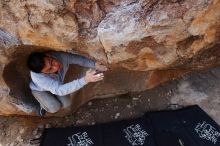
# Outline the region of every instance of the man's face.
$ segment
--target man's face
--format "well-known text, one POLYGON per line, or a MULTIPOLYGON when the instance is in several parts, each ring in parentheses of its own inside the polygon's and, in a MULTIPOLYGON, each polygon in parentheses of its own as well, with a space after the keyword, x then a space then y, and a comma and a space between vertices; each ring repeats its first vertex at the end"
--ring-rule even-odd
POLYGON ((49 74, 50 73, 56 73, 62 68, 62 64, 56 59, 52 57, 48 56, 44 58, 44 64, 45 62, 44 68, 40 71, 43 73, 49 74))

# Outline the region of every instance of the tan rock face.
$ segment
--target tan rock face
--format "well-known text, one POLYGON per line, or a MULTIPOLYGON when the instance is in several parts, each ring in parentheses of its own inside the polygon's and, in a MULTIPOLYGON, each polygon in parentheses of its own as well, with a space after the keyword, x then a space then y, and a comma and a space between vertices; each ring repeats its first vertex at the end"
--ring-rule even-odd
MULTIPOLYGON (((72 52, 76 52, 109 65, 110 71, 106 73, 106 77, 104 81, 100 83, 88 85, 83 89, 72 95, 74 106, 73 111, 82 104, 91 99, 96 98, 108 97, 133 91, 139 91, 154 87, 160 83, 176 77, 197 68, 203 68, 220 65, 220 0, 158 0, 102 0, 98 1, 90 0, 68 0, 58 1, 32 0, 24 1, 10 0, 10 1, 0 1, 0 100, 0 114, 27 114, 24 112, 32 113, 38 105, 30 93, 28 88, 29 78, 29 73, 25 65, 27 56, 32 52, 38 50, 46 50, 51 49, 72 52)), ((76 79, 78 74, 84 73, 84 70, 79 68, 72 72, 76 79)))

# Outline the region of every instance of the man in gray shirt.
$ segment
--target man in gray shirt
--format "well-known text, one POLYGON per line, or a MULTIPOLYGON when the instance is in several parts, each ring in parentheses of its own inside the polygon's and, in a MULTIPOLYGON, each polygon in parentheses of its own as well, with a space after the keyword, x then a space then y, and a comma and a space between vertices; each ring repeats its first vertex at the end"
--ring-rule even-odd
POLYGON ((30 86, 33 95, 40 104, 41 107, 39 111, 38 115, 43 116, 47 112, 51 113, 55 113, 62 108, 66 108, 70 106, 71 102, 70 97, 68 97, 69 94, 74 92, 78 90, 88 83, 91 82, 96 82, 102 80, 104 76, 103 73, 96 74, 96 70, 101 71, 106 71, 107 67, 98 62, 96 62, 88 58, 75 54, 68 53, 64 52, 59 52, 51 51, 49 52, 35 52, 29 55, 27 65, 30 70, 31 78, 30 86), (87 71, 85 76, 79 79, 77 79, 67 83, 63 83, 65 75, 68 69, 70 64, 75 64, 86 67, 93 68, 87 71))

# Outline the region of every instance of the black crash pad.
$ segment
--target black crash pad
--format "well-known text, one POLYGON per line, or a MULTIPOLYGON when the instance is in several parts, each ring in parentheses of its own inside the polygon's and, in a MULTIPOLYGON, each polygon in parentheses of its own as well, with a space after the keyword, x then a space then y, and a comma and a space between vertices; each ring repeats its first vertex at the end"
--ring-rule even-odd
POLYGON ((51 128, 45 129, 42 137, 41 146, 220 146, 220 128, 218 124, 213 120, 198 106, 191 106, 179 110, 148 112, 143 116, 135 119, 125 120, 114 122, 107 123, 103 124, 98 124, 91 126, 74 127, 58 128, 51 128))

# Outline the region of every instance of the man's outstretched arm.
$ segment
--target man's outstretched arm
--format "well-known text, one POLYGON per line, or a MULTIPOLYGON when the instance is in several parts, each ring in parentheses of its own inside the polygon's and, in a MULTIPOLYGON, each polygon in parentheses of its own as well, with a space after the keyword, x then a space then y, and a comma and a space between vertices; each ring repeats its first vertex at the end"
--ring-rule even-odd
POLYGON ((77 54, 67 53, 63 53, 62 56, 63 57, 66 59, 68 64, 75 64, 86 67, 90 68, 94 68, 95 70, 95 67, 96 61, 93 60, 83 56, 77 54))
POLYGON ((68 64, 78 64, 78 65, 90 68, 96 69, 100 71, 107 71, 107 67, 104 65, 103 65, 99 62, 97 62, 93 60, 83 56, 77 54, 67 53, 63 53, 62 56, 66 59, 67 59, 68 64))
POLYGON ((60 82, 47 76, 43 76, 36 74, 32 72, 31 75, 31 76, 33 83, 45 90, 50 92, 53 94, 61 96, 64 96, 74 92, 78 90, 88 83, 91 82, 96 82, 102 80, 104 76, 102 75, 104 74, 95 75, 95 71, 89 70, 88 72, 87 70, 85 77, 63 84, 60 82))
POLYGON ((74 80, 70 82, 63 84, 60 82, 50 77, 46 76, 39 76, 33 73, 32 72, 31 76, 33 83, 38 86, 42 89, 46 91, 48 91, 55 95, 64 96, 76 91, 83 87, 83 86, 87 84, 84 77, 76 80, 74 80))

